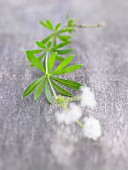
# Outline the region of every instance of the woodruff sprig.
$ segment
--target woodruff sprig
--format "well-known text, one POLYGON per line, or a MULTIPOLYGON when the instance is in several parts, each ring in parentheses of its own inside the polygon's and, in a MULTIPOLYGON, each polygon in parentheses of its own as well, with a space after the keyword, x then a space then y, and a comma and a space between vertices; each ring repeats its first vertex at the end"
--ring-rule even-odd
MULTIPOLYGON (((31 94, 32 93, 34 93, 34 100, 38 99, 44 90, 44 92, 46 97, 49 103, 52 103, 52 94, 54 95, 56 102, 60 104, 60 103, 65 101, 64 98, 61 98, 60 95, 71 97, 74 95, 71 92, 64 88, 64 87, 76 90, 79 90, 82 85, 81 83, 70 80, 59 78, 57 76, 70 73, 75 71, 81 68, 83 64, 79 64, 71 65, 70 64, 74 57, 74 55, 70 55, 67 57, 63 57, 67 54, 68 54, 73 51, 71 48, 66 48, 65 49, 66 45, 70 44, 72 32, 76 31, 75 30, 75 27, 83 27, 81 26, 82 25, 77 25, 75 24, 75 20, 69 19, 67 16, 67 22, 62 28, 61 23, 56 24, 55 27, 53 25, 50 20, 46 20, 46 22, 41 21, 40 24, 51 31, 51 34, 43 39, 42 41, 36 41, 36 43, 38 47, 38 49, 31 50, 27 50, 26 52, 27 58, 30 63, 30 67, 31 66, 35 67, 42 72, 42 76, 40 77, 27 87, 23 94, 23 98, 31 94), (55 63, 56 59, 57 60, 61 61, 60 62, 56 67, 55 63)), ((89 26, 91 27, 91 28, 96 27, 100 27, 101 25, 97 24, 99 25, 89 26)), ((90 27, 86 25, 86 27, 84 26, 85 28, 90 27)))
POLYGON ((45 94, 47 99, 49 103, 52 103, 51 90, 54 95, 55 98, 57 98, 57 95, 55 91, 59 92, 60 94, 66 96, 70 97, 74 96, 67 90, 57 84, 58 83, 62 84, 64 86, 77 90, 80 88, 81 84, 70 80, 67 80, 55 77, 58 75, 69 73, 74 71, 82 67, 82 64, 80 64, 72 65, 68 66, 74 57, 73 55, 68 56, 68 57, 61 62, 54 70, 53 68, 54 64, 57 53, 53 53, 50 57, 47 55, 45 61, 45 67, 41 64, 39 60, 29 51, 26 51, 29 62, 38 69, 43 72, 44 75, 36 80, 31 84, 28 86, 23 95, 24 97, 30 95, 34 90, 34 100, 37 100, 40 96, 42 92, 43 88, 45 88, 45 94))

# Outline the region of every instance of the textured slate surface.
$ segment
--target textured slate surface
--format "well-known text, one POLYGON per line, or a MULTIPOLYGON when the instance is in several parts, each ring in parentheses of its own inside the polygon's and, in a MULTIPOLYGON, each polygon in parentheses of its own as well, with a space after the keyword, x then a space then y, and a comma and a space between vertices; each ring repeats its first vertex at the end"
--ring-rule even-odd
POLYGON ((127 170, 128 168, 128 91, 128 0, 78 0, 53 0, 30 0, 0 0, 0 170, 63 170, 67 169, 74 170, 127 170), (56 124, 54 116, 56 108, 53 106, 49 106, 42 96, 39 101, 34 102, 32 96, 22 101, 21 95, 25 87, 40 74, 36 70, 30 71, 24 52, 26 48, 31 49, 34 47, 34 40, 39 40, 48 33, 39 26, 38 21, 48 18, 53 20, 54 23, 60 21, 64 22, 65 14, 70 14, 71 17, 78 18, 78 23, 96 23, 102 21, 107 22, 107 27, 103 29, 97 29, 79 30, 75 33, 72 45, 77 55, 76 62, 84 62, 85 68, 77 74, 69 76, 88 84, 95 92, 98 103, 97 109, 93 111, 85 109, 85 115, 92 115, 101 121, 103 132, 103 136, 96 142, 91 141, 82 137, 81 131, 75 126, 71 127, 66 127, 56 124), (87 66, 87 72, 82 73, 87 66))

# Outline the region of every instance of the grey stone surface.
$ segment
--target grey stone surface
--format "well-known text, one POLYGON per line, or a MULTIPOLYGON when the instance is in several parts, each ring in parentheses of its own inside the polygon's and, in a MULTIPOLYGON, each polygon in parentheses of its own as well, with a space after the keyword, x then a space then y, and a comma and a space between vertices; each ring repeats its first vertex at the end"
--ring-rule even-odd
POLYGON ((127 170, 128 168, 128 79, 128 1, 126 0, 62 0, 21 0, 0 0, 0 170, 69 170, 127 170), (70 77, 88 84, 95 92, 98 103, 97 109, 93 111, 85 109, 85 115, 92 115, 100 120, 103 131, 102 137, 96 143, 81 136, 81 131, 76 126, 70 127, 62 126, 56 124, 54 116, 56 109, 54 106, 49 106, 43 97, 35 103, 32 96, 23 100, 21 96, 24 89, 28 84, 38 77, 39 73, 35 70, 31 71, 29 68, 28 63, 25 57, 25 50, 34 48, 34 40, 39 40, 47 34, 46 30, 41 28, 37 21, 48 18, 53 20, 54 23, 60 21, 64 22, 66 13, 72 17, 77 18, 79 23, 96 23, 102 21, 106 22, 107 26, 103 29, 96 29, 78 30, 74 35, 72 45, 75 50, 77 57, 75 62, 82 62, 86 66, 77 74, 71 74, 70 77), (88 72, 82 73, 86 67, 88 72))

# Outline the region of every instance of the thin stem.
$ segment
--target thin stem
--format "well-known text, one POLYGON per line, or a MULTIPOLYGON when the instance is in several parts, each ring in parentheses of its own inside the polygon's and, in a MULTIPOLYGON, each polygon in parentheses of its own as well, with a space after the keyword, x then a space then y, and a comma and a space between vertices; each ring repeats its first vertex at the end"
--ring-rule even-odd
POLYGON ((76 123, 80 128, 84 128, 84 124, 82 123, 78 120, 77 122, 76 120, 76 123))
POLYGON ((48 80, 53 93, 55 97, 56 99, 57 97, 56 93, 53 87, 49 78, 48 76, 48 80))
POLYGON ((48 53, 46 53, 46 59, 45 63, 46 69, 46 73, 50 86, 55 97, 56 99, 57 97, 57 96, 52 85, 50 80, 48 76, 48 53))
POLYGON ((80 28, 98 28, 106 26, 105 25, 105 23, 100 23, 96 24, 84 24, 86 25, 82 24, 84 25, 80 24, 80 25, 75 24, 74 26, 80 28))
POLYGON ((81 97, 78 95, 73 97, 68 98, 68 100, 69 102, 74 101, 80 101, 81 97))
POLYGON ((53 43, 55 47, 56 45, 56 35, 54 38, 54 42, 53 43))
POLYGON ((46 53, 46 59, 45 64, 46 70, 46 74, 48 74, 48 53, 46 53))

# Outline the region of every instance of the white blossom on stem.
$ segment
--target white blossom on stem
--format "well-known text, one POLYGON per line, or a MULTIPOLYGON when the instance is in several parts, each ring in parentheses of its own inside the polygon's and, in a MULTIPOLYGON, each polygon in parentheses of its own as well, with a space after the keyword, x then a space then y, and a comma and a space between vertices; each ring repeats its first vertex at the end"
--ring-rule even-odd
POLYGON ((57 112, 55 115, 57 122, 60 123, 71 124, 75 122, 82 116, 82 112, 80 107, 73 103, 72 102, 67 110, 63 110, 62 112, 57 112))
POLYGON ((86 116, 84 119, 84 123, 83 132, 84 136, 93 140, 97 140, 102 134, 101 127, 99 120, 96 119, 92 117, 87 118, 86 116))
POLYGON ((94 93, 93 93, 89 87, 85 86, 84 85, 81 89, 82 92, 81 97, 81 106, 84 107, 84 106, 88 107, 92 109, 95 108, 97 104, 94 93))

